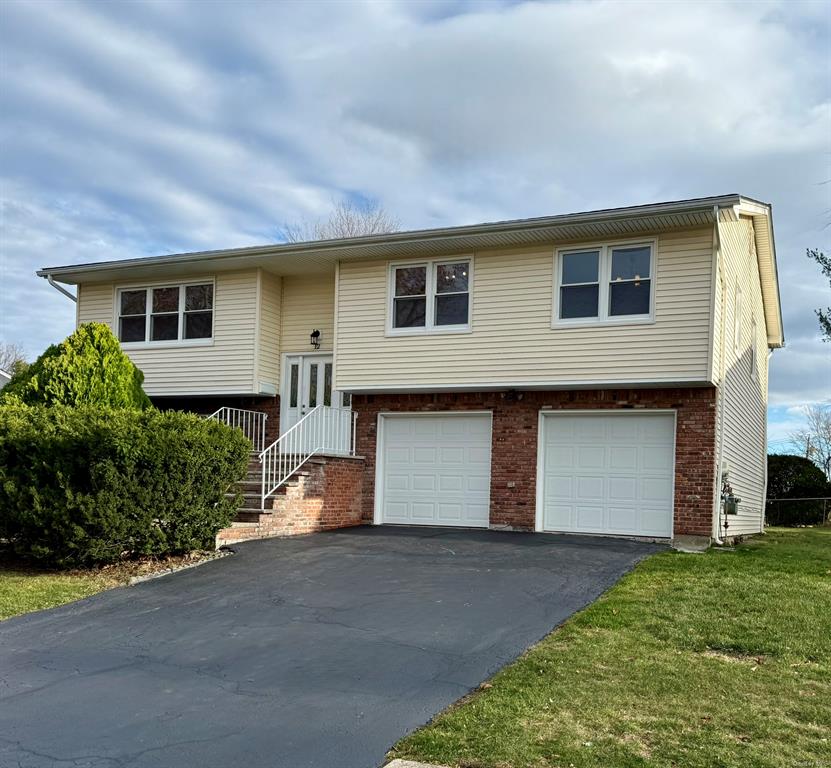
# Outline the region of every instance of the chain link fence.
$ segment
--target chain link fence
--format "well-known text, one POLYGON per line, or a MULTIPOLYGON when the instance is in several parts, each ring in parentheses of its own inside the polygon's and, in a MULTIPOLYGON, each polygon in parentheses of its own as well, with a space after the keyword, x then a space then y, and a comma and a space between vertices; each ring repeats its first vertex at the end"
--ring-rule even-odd
POLYGON ((766 507, 766 525, 773 526, 820 525, 831 523, 831 497, 806 497, 802 498, 768 499, 766 507))

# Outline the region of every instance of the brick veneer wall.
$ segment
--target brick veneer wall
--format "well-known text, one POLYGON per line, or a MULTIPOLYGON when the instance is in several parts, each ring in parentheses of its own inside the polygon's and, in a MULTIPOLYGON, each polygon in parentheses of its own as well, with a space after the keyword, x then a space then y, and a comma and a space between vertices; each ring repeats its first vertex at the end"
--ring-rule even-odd
POLYGON ((279 535, 286 535, 312 532, 352 526, 362 524, 362 494, 364 471, 362 459, 327 456, 313 456, 299 471, 295 482, 290 481, 284 493, 275 497, 274 506, 274 524, 279 527, 279 535))
POLYGON ((191 412, 202 415, 208 415, 223 407, 228 407, 259 411, 266 413, 266 443, 269 444, 278 438, 280 433, 280 396, 212 396, 210 397, 151 397, 153 405, 161 410, 174 410, 191 412))
POLYGON ((354 395, 352 408, 357 411, 357 452, 365 458, 363 498, 363 518, 367 523, 373 520, 378 412, 413 411, 487 410, 493 413, 490 526, 533 531, 535 522, 538 415, 541 409, 673 409, 677 411, 675 466, 674 535, 711 536, 715 475, 715 438, 716 390, 712 387, 697 388, 588 390, 380 395, 354 395))

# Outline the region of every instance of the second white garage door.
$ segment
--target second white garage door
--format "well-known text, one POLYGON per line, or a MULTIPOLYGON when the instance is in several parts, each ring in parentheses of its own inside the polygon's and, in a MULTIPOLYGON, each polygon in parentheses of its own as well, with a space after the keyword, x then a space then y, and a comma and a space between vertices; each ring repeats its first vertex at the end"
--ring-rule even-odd
POLYGON ((489 522, 489 503, 491 448, 491 414, 445 414, 411 415, 382 415, 379 425, 376 522, 416 525, 487 527, 489 522))
POLYGON ((614 414, 544 414, 541 420, 541 448, 539 479, 542 492, 542 530, 593 533, 653 537, 672 537, 673 526, 674 426, 674 413, 625 412, 614 414))

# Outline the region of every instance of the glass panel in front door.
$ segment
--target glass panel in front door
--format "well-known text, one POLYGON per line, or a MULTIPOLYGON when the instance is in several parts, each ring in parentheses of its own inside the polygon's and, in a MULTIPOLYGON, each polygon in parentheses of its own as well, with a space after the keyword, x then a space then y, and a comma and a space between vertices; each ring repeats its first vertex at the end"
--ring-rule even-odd
POLYGON ((306 404, 309 410, 310 410, 316 407, 318 403, 318 373, 319 363, 311 363, 309 367, 308 392, 308 399, 306 404))

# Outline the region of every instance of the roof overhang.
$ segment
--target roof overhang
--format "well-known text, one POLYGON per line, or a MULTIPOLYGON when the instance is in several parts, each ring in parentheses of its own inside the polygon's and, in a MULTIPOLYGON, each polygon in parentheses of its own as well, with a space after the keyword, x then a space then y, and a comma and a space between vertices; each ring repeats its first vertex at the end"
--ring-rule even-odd
POLYGON ((333 271, 337 262, 384 258, 424 258, 488 249, 527 247, 549 243, 638 235, 714 224, 714 210, 730 217, 753 211, 757 242, 764 291, 769 344, 781 347, 782 333, 770 206, 735 194, 720 196, 491 223, 300 243, 289 243, 178 254, 43 268, 36 274, 66 284, 176 278, 201 273, 256 268, 283 275, 319 273, 333 271))

